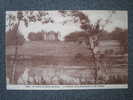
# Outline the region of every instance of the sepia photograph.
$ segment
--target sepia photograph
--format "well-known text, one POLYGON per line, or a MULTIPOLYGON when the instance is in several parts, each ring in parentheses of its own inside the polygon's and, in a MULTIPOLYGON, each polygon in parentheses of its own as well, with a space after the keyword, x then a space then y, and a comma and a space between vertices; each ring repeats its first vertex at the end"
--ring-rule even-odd
POLYGON ((6 15, 5 22, 6 22, 5 29, 5 53, 6 75, 6 81, 7 89, 12 90, 27 90, 31 89, 35 90, 60 89, 91 89, 128 88, 128 12, 125 10, 26 10, 24 11, 6 11, 6 15))

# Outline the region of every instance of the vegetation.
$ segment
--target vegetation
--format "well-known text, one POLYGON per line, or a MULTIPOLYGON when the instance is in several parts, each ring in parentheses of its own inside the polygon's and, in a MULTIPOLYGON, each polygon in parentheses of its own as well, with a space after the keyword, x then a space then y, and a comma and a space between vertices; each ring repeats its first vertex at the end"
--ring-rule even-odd
POLYGON ((18 45, 22 45, 25 41, 24 36, 17 31, 17 26, 18 28, 17 24, 13 27, 14 28, 6 32, 6 46, 12 45, 16 45, 16 41, 18 45), (17 40, 16 38, 17 36, 17 40))
POLYGON ((110 34, 112 39, 114 40, 118 40, 120 44, 122 52, 125 53, 129 52, 128 51, 128 30, 126 29, 122 29, 117 27, 117 28, 114 29, 111 33, 112 34, 110 34))
MULTIPOLYGON (((74 22, 77 22, 76 18, 79 18, 80 22, 80 26, 82 30, 83 31, 79 31, 73 32, 68 35, 64 38, 66 42, 70 41, 77 42, 80 44, 84 44, 87 49, 88 53, 90 54, 89 57, 86 53, 86 57, 81 54, 81 52, 76 54, 73 58, 75 60, 76 58, 76 62, 72 61, 69 56, 66 60, 67 63, 71 64, 67 60, 67 59, 71 60, 72 65, 77 65, 74 63, 80 63, 82 66, 82 62, 84 61, 88 62, 88 66, 87 66, 92 75, 95 82, 91 82, 94 84, 101 83, 126 83, 128 82, 119 76, 117 77, 108 75, 110 74, 109 70, 113 68, 115 64, 118 64, 118 62, 112 62, 117 60, 115 58, 111 59, 109 56, 115 52, 112 50, 106 51, 104 55, 100 55, 98 58, 94 51, 95 48, 98 44, 99 40, 118 40, 120 43, 122 52, 127 53, 128 51, 128 39, 127 30, 122 29, 117 27, 114 31, 110 32, 105 31, 101 25, 100 27, 100 18, 95 24, 91 24, 89 18, 83 12, 77 11, 70 11, 70 14, 65 11, 60 11, 64 17, 66 15, 69 16, 73 16, 74 18, 74 22), (94 67, 90 71, 89 67, 94 67)), ((6 44, 7 46, 12 45, 14 45, 15 50, 13 62, 8 66, 12 72, 11 75, 11 83, 17 83, 17 81, 15 81, 15 77, 17 70, 15 69, 20 68, 16 66, 26 67, 24 66, 26 65, 22 66, 17 64, 18 49, 18 45, 22 45, 25 41, 24 36, 20 34, 18 28, 20 24, 20 21, 24 21, 26 26, 28 27, 29 22, 33 22, 40 21, 44 24, 49 22, 53 23, 53 20, 49 18, 45 18, 46 12, 37 12, 37 16, 34 16, 34 15, 31 10, 30 15, 31 16, 26 15, 26 17, 23 17, 23 13, 17 12, 18 15, 16 24, 10 29, 6 32, 6 44), (46 20, 41 20, 44 18, 46 20)), ((49 65, 53 63, 57 66, 61 66, 63 67, 66 65, 60 65, 61 64, 57 62, 59 58, 55 56, 55 59, 53 56, 51 57, 43 57, 46 59, 39 58, 41 53, 39 50, 44 52, 46 50, 43 50, 41 45, 35 45, 35 49, 29 49, 30 52, 34 52, 31 50, 36 50, 36 51, 39 55, 38 54, 36 58, 35 56, 35 60, 32 60, 32 64, 36 63, 35 67, 39 67, 42 63, 45 67, 45 65, 49 65)), ((63 84, 67 84, 65 82, 65 78, 67 77, 72 81, 69 83, 68 81, 68 84, 73 84, 72 82, 74 81, 76 85, 76 80, 78 80, 77 84, 90 84, 91 79, 87 78, 90 76, 81 76, 84 75, 84 70, 81 75, 76 78, 66 76, 62 78, 59 78, 61 77, 55 75, 55 78, 51 78, 47 76, 49 80, 58 81, 57 83, 63 84)), ((32 32, 30 33, 29 34, 28 39, 32 41, 38 41, 43 40, 43 32, 40 32, 36 33, 32 32)), ((31 82, 27 84, 48 84, 46 79, 42 79, 42 75, 39 83, 35 76, 34 78, 33 76, 33 83, 29 80, 26 82, 31 82)), ((51 72, 53 76, 53 74, 58 73, 59 70, 55 68, 55 70, 53 67, 52 70, 54 69, 55 71, 56 72, 51 72)), ((56 49, 56 51, 54 47, 54 50, 57 54, 58 49, 57 48, 60 45, 55 45, 56 49)), ((63 64, 65 63, 65 60, 62 57, 61 61, 62 59, 63 64)), ((61 49, 59 49, 63 51, 60 55, 64 53, 65 51, 65 50, 61 49)), ((51 52, 50 51, 51 50, 46 48, 50 53, 49 54, 53 54, 51 52)), ((68 51, 67 46, 66 47, 62 47, 66 49, 66 52, 68 51)), ((74 54, 75 54, 76 49, 73 49, 74 54)), ((26 64, 23 59, 22 64, 26 64)), ((12 16, 10 20, 11 20, 15 19, 12 16)), ((84 46, 81 46, 81 49, 84 49, 84 46)), ((46 73, 45 73, 44 77, 48 74, 46 73)), ((128 77, 126 76, 121 76, 126 78, 128 77)), ((10 22, 9 25, 13 25, 10 22)), ((68 53, 71 55, 72 57, 72 53, 68 53)), ((76 71, 78 72, 76 68, 75 73, 76 71)), ((65 74, 63 73, 62 77, 65 74)), ((71 47, 75 47, 71 45, 71 47)), ((50 46, 46 46, 48 47, 50 48, 50 46)), ((40 77, 39 75, 38 80, 40 77)), ((44 45, 44 44, 45 43, 41 44, 44 45)), ((70 48, 72 52, 72 49, 70 48)), ((25 66, 28 67, 28 66, 29 65, 25 66)))
POLYGON ((28 36, 28 39, 31 41, 39 41, 43 40, 43 32, 33 33, 35 32, 30 32, 28 36))

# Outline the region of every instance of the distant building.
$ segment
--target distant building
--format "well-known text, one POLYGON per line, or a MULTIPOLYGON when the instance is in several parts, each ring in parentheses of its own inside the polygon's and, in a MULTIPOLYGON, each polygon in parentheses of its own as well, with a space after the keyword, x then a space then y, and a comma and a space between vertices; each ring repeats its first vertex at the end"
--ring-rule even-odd
POLYGON ((37 33, 33 32, 30 32, 28 36, 28 39, 31 41, 58 41, 59 39, 59 32, 49 31, 51 32, 40 31, 42 32, 35 32, 37 33))
POLYGON ((59 33, 57 32, 52 31, 48 32, 43 32, 44 40, 49 40, 52 41, 50 40, 54 41, 52 40, 56 41, 59 40, 59 33))

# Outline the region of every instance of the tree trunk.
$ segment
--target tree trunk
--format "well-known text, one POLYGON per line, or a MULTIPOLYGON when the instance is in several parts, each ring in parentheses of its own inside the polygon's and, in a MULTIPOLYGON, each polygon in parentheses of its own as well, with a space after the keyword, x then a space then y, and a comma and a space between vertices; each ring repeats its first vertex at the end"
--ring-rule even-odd
POLYGON ((87 45, 89 51, 91 52, 91 58, 90 56, 91 60, 91 61, 94 67, 94 75, 95 85, 97 82, 97 78, 98 74, 97 76, 98 68, 96 62, 97 59, 96 59, 94 51, 95 45, 94 46, 94 41, 91 40, 89 36, 88 38, 89 42, 88 40, 87 43, 88 47, 87 45))
POLYGON ((89 49, 91 52, 92 53, 91 60, 94 65, 94 73, 95 85, 97 82, 97 74, 98 70, 96 62, 96 57, 95 56, 94 49, 90 48, 89 49))
POLYGON ((16 46, 15 49, 14 55, 13 59, 12 70, 11 83, 14 84, 16 83, 15 80, 16 66, 17 59, 18 51, 18 38, 17 33, 18 35, 18 29, 20 22, 19 20, 18 23, 16 31, 15 40, 16 38, 15 45, 16 46))

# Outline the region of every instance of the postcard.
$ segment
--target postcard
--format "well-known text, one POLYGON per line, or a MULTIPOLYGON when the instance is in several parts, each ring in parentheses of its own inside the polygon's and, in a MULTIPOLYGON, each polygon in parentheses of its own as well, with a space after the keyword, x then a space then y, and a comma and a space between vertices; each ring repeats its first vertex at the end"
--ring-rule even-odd
POLYGON ((119 88, 123 89, 128 88, 128 12, 125 10, 61 10, 26 10, 24 11, 6 11, 5 41, 6 71, 6 85, 8 90, 55 90, 78 89, 115 89, 119 88))

